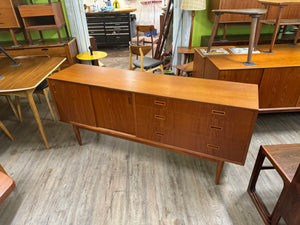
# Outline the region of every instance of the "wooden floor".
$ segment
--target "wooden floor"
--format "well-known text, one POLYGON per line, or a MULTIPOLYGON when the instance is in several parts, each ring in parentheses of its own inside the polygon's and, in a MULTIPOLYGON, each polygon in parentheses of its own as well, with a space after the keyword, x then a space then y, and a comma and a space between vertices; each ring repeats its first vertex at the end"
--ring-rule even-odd
MULTIPOLYGON (((37 104, 51 150, 46 149, 33 116, 26 99, 22 99, 21 104, 23 115, 23 122, 19 123, 14 116, 4 98, 0 97, 0 118, 14 137, 12 142, 0 129, 0 162, 16 182, 16 188, 13 192, 0 207, 0 225, 16 224, 37 225, 43 224, 64 225, 68 224, 77 225, 170 225, 253 224, 257 225, 264 224, 246 191, 260 144, 276 144, 300 142, 300 113, 271 114, 259 115, 251 143, 245 166, 225 163, 219 186, 214 184, 214 178, 216 167, 214 163, 120 139, 87 131, 82 131, 83 146, 78 145, 71 126, 61 122, 51 120, 51 116, 45 101, 41 104, 37 104)), ((259 194, 263 197, 268 208, 272 208, 282 188, 282 183, 278 175, 272 171, 267 171, 262 174, 257 185, 259 194)))

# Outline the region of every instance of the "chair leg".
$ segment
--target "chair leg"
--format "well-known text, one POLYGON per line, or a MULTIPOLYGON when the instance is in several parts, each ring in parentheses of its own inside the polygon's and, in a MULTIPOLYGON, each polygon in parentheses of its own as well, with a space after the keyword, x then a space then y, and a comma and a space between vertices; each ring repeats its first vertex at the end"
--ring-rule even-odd
POLYGON ((263 220, 266 224, 270 224, 271 220, 270 219, 270 214, 259 196, 256 192, 256 185, 258 178, 259 175, 262 168, 265 157, 266 157, 263 151, 262 147, 261 146, 256 160, 247 190, 253 202, 257 209, 263 220))
POLYGON ((38 101, 39 99, 39 104, 41 104, 42 103, 40 94, 38 93, 37 92, 38 101))
POLYGON ((277 17, 275 26, 274 31, 272 36, 271 45, 269 51, 270 52, 272 52, 276 39, 280 24, 281 17, 283 9, 284 6, 280 6, 279 9, 278 17, 277 17))
POLYGON ((164 69, 162 63, 160 66, 161 74, 164 75, 164 69))
POLYGON ((49 88, 48 86, 47 88, 43 89, 43 92, 45 96, 46 101, 48 105, 51 115, 52 119, 55 120, 54 112, 53 111, 50 103, 48 94, 49 88))
POLYGON ((12 101, 10 96, 5 96, 14 114, 18 121, 21 121, 19 117, 19 115, 12 101))
POLYGON ((8 137, 12 140, 14 140, 14 138, 12 136, 1 121, 0 122, 0 128, 2 128, 2 129, 8 137))
POLYGON ((19 96, 15 96, 15 100, 17 108, 19 119, 20 122, 22 122, 22 114, 20 105, 19 96))

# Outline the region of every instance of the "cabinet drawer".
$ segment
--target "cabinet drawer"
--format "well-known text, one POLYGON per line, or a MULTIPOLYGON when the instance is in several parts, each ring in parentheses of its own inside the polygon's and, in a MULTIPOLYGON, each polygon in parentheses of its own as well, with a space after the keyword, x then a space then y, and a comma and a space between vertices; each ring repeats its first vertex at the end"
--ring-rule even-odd
POLYGON ((20 27, 14 12, 13 9, 5 8, 1 8, 0 11, 0 28, 4 28, 9 27, 11 28, 16 27, 20 27))
POLYGON ((182 100, 168 98, 157 96, 140 94, 136 94, 136 104, 138 105, 142 105, 146 107, 156 108, 159 109, 159 108, 180 113, 187 114, 191 116, 200 117, 205 117, 209 114, 209 109, 207 109, 208 104, 201 103, 182 100))
POLYGON ((67 55, 66 51, 64 47, 53 47, 49 48, 36 48, 26 49, 10 50, 6 51, 13 56, 28 55, 44 55, 62 57, 67 57, 67 55))
POLYGON ((119 42, 124 43, 128 43, 130 40, 129 34, 120 34, 116 35, 106 35, 106 42, 111 43, 117 43, 119 42))

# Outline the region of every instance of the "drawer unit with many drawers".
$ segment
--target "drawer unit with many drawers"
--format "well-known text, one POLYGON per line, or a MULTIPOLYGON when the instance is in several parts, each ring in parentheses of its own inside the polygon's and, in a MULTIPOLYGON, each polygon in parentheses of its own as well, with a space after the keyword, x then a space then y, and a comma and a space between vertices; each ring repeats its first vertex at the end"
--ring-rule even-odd
POLYGON ((87 13, 86 15, 89 34, 90 36, 94 36, 96 41, 96 46, 103 46, 107 47, 112 46, 124 45, 128 46, 130 39, 131 41, 130 28, 130 20, 129 13, 87 13))
POLYGON ((218 184, 224 161, 243 165, 247 154, 258 111, 258 89, 256 85, 182 77, 168 76, 102 67, 101 70, 91 66, 78 64, 70 67, 48 78, 49 85, 58 116, 61 121, 73 124, 74 130, 79 143, 81 144, 79 128, 86 129, 122 138, 205 159, 213 161, 218 163, 216 180, 218 184))

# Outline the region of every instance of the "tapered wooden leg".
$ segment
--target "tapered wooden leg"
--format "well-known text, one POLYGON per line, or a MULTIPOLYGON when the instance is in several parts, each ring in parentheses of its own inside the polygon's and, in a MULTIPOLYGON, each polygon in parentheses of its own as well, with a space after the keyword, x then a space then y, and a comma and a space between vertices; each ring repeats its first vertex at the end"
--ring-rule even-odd
POLYGON ((160 66, 161 74, 164 74, 164 69, 162 63, 160 66))
POLYGON ((213 43, 215 36, 217 32, 219 23, 220 17, 222 14, 218 13, 219 14, 216 14, 213 27, 211 36, 210 37, 208 45, 207 52, 209 52, 213 43))
POLYGON ((40 94, 38 93, 36 93, 39 101, 38 103, 41 104, 42 103, 40 94))
POLYGON ((66 34, 68 38, 70 37, 69 34, 67 27, 67 25, 64 26, 66 34))
POLYGON ((297 31, 294 41, 294 44, 297 44, 298 39, 300 35, 300 26, 299 24, 297 31))
POLYGON ((252 54, 254 46, 255 38, 255 33, 257 29, 257 25, 259 21, 259 16, 253 16, 252 19, 250 35, 249 42, 248 52, 247 63, 250 64, 251 62, 252 54))
POLYGON ((29 44, 32 45, 33 45, 32 38, 29 30, 26 30, 28 39, 29 40, 29 44))
POLYGON ((45 88, 44 90, 43 88, 43 92, 45 96, 46 101, 48 105, 51 115, 53 120, 55 120, 54 112, 53 111, 50 103, 48 94, 49 88, 45 88))
POLYGON ((15 140, 14 139, 12 136, 1 121, 0 122, 0 127, 11 140, 15 140))
POLYGON ((10 96, 5 96, 14 114, 18 121, 20 121, 20 119, 17 111, 12 101, 10 96))
POLYGON ((73 127, 77 140, 80 146, 81 144, 82 146, 82 142, 80 134, 79 127, 75 125, 73 125, 73 127))
POLYGON ((60 29, 57 29, 58 37, 61 44, 62 42, 62 37, 61 39, 60 29))
POLYGON ((224 28, 223 35, 222 39, 223 41, 226 40, 227 26, 227 24, 224 24, 224 28))
POLYGON ((217 164, 217 168, 215 180, 215 184, 219 184, 220 175, 221 175, 224 163, 224 161, 218 161, 217 164))
POLYGON ((47 140, 42 124, 36 107, 32 94, 33 94, 33 90, 31 90, 26 92, 26 97, 27 97, 31 108, 37 123, 41 134, 45 144, 48 149, 49 149, 48 141, 47 140))
POLYGON ((284 6, 280 6, 279 8, 279 12, 277 17, 275 26, 274 31, 272 36, 271 45, 269 51, 270 52, 272 52, 276 39, 280 24, 281 17, 283 9, 284 6))
POLYGON ((18 46, 18 43, 16 39, 15 34, 13 29, 9 29, 11 35, 14 43, 14 46, 18 46))
POLYGON ((43 36, 42 31, 39 31, 41 41, 42 40, 43 41, 44 40, 43 36))
POLYGON ((17 108, 19 119, 20 122, 22 122, 22 114, 20 105, 19 96, 15 96, 15 100, 17 108))

